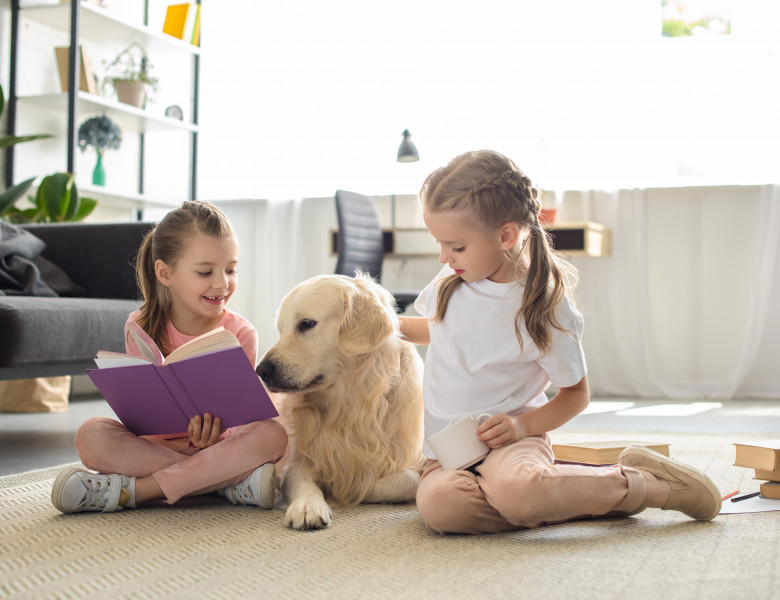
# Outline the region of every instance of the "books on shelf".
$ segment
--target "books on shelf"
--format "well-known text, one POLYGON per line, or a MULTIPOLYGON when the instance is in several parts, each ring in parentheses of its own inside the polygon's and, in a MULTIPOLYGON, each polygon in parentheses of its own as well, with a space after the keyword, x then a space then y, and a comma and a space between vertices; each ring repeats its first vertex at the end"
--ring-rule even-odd
POLYGON ((765 482, 760 484, 760 495, 765 498, 780 499, 780 482, 765 482))
POLYGON ((735 466, 772 471, 780 471, 780 439, 751 442, 735 442, 735 466))
POLYGON ((565 444, 552 444, 556 461, 578 463, 598 466, 616 464, 620 453, 629 446, 634 445, 643 446, 669 457, 669 444, 657 442, 627 441, 605 441, 601 442, 580 442, 565 444))
POLYGON ((199 45, 200 39, 201 5, 198 3, 183 3, 170 5, 166 8, 166 15, 163 26, 163 33, 167 34, 194 45, 199 45))
POLYGON ((99 351, 95 360, 98 369, 88 370, 88 375, 122 423, 135 435, 186 435, 190 418, 207 413, 220 418, 223 429, 278 416, 278 412, 235 335, 221 327, 196 338, 178 348, 165 358, 154 342, 136 323, 129 325, 130 332, 138 347, 142 357, 120 353, 99 351))
MULTIPOLYGON (((94 95, 97 95, 97 86, 85 46, 80 46, 80 80, 79 89, 94 95)), ((63 47, 55 47, 55 52, 61 84, 62 91, 67 92, 69 89, 69 55, 70 47, 65 46, 63 47)))

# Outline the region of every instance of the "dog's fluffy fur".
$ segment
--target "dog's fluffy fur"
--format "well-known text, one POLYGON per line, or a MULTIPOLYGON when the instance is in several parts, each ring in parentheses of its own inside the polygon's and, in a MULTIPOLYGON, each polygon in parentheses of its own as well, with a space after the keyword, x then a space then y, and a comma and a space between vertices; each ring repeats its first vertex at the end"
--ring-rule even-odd
POLYGON ((277 316, 278 341, 262 358, 257 371, 271 391, 290 394, 291 406, 285 407, 291 421, 287 425, 291 440, 287 465, 282 478, 282 489, 289 504, 285 519, 286 525, 298 529, 320 528, 329 525, 331 513, 324 495, 329 495, 340 505, 352 505, 362 502, 400 502, 414 499, 424 460, 421 452, 423 405, 421 383, 422 362, 413 345, 401 339, 392 295, 370 278, 358 274, 355 278, 334 275, 314 277, 294 288, 283 300, 277 316))

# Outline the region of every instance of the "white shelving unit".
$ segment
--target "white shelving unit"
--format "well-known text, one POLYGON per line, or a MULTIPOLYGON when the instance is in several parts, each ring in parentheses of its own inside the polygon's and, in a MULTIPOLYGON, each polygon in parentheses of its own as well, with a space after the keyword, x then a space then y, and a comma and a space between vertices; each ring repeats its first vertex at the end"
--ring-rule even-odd
MULTIPOLYGON (((75 110, 72 115, 70 92, 15 95, 9 98, 9 106, 13 103, 36 110, 43 109, 65 115, 68 121, 70 141, 66 145, 68 166, 74 165, 77 149, 77 134, 79 123, 96 113, 108 115, 121 129, 124 135, 139 135, 138 182, 137 189, 109 189, 79 183, 79 193, 115 207, 126 207, 140 214, 143 209, 178 205, 177 199, 151 197, 144 193, 144 147, 154 143, 154 139, 147 139, 145 135, 161 132, 179 132, 185 136, 191 136, 189 173, 182 173, 182 180, 189 178, 189 198, 196 196, 197 126, 197 91, 200 48, 149 28, 145 25, 127 22, 113 15, 104 8, 83 2, 73 6, 71 2, 20 6, 13 1, 12 18, 18 20, 26 19, 70 34, 70 45, 81 45, 84 41, 106 47, 125 47, 135 42, 143 46, 148 56, 163 60, 170 57, 190 57, 193 68, 193 82, 190 99, 192 103, 192 121, 184 121, 157 114, 105 97, 78 90, 74 95, 73 103, 75 110), (78 13, 78 27, 74 29, 71 24, 71 17, 75 9, 78 13)), ((13 180, 13 154, 7 169, 7 183, 13 180)), ((12 47, 11 60, 18 62, 18 48, 12 47)), ((16 104, 9 113, 9 123, 17 108, 16 104)), ((12 44, 25 43, 23 38, 21 42, 12 40, 12 44)), ((11 90, 16 87, 12 79, 11 90)))
MULTIPOLYGON (((191 132, 197 132, 197 125, 168 117, 153 115, 144 110, 105 97, 97 96, 79 90, 78 95, 80 112, 87 114, 99 110, 110 117, 124 131, 132 131, 136 133, 144 133, 158 131, 170 131, 181 130, 191 132)), ((64 92, 58 94, 47 94, 23 96, 18 96, 18 101, 43 108, 66 112, 68 108, 68 94, 64 92)))

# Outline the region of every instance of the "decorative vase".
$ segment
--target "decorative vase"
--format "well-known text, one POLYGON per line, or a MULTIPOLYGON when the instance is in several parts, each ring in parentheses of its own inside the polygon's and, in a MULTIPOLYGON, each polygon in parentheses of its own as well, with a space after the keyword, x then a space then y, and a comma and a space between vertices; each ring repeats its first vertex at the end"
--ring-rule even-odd
POLYGON ((102 161, 102 152, 97 150, 97 162, 95 167, 93 171, 92 184, 98 186, 105 186, 106 179, 106 175, 104 167, 102 161))

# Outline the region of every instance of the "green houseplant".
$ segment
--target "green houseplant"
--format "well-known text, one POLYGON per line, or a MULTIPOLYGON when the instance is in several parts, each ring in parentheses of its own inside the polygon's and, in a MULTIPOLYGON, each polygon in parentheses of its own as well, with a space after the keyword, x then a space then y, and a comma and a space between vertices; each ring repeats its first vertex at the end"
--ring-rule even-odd
POLYGON ((114 60, 106 66, 106 75, 103 81, 103 87, 109 84, 113 85, 119 101, 142 108, 153 92, 157 91, 159 79, 151 74, 152 66, 146 54, 145 50, 140 44, 133 42, 118 54, 114 60))
MULTIPOLYGON (((73 175, 69 173, 54 173, 43 178, 35 196, 28 196, 29 207, 18 207, 17 203, 31 187, 35 177, 30 178, 0 193, 0 219, 14 223, 80 221, 93 211, 97 203, 95 199, 79 197, 73 175)), ((8 147, 17 143, 52 137, 46 133, 27 136, 7 136, 0 138, 0 147, 8 147)), ((4 110, 5 98, 1 85, 0 88, 0 116, 4 110)))

